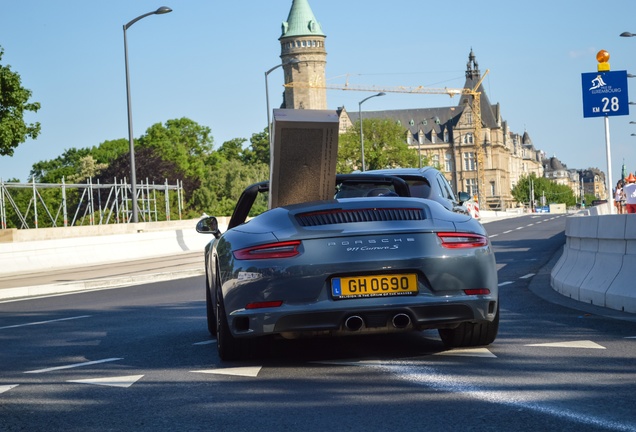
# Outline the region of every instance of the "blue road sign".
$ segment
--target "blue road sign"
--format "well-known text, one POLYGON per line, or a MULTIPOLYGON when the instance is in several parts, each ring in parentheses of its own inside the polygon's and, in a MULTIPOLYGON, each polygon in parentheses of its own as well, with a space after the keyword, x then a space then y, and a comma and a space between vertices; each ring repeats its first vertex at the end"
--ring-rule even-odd
POLYGON ((608 116, 629 115, 629 103, 628 96, 627 75, 626 71, 582 73, 583 111, 584 117, 601 117, 608 116))

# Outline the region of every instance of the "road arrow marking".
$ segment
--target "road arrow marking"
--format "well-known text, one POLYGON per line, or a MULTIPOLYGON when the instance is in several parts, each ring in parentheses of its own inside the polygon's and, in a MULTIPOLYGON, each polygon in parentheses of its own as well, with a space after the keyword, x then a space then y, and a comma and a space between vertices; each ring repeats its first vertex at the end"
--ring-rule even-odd
POLYGON ((529 344, 524 346, 547 347, 552 347, 573 348, 596 349, 606 349, 606 348, 594 342, 587 340, 581 341, 557 342, 553 343, 529 344))
POLYGON ((145 375, 134 375, 130 376, 126 376, 103 378, 88 379, 78 380, 67 380, 67 382, 76 383, 97 385, 123 388, 127 388, 129 387, 143 377, 145 375))
POLYGON ((497 356, 485 348, 468 348, 466 349, 455 349, 447 351, 436 353, 433 355, 456 356, 474 357, 491 358, 497 358, 497 356))
POLYGON ((63 366, 49 368, 23 372, 26 373, 42 373, 51 371, 67 369, 102 363, 123 360, 123 358, 110 358, 101 360, 85 362, 81 363, 63 366))
POLYGON ((236 376, 253 377, 257 377, 259 373, 263 366, 253 366, 251 367, 247 367, 227 368, 204 370, 190 371, 193 373, 201 373, 210 374, 225 375, 236 376))
POLYGON ((209 341, 204 341, 195 343, 192 345, 204 345, 215 344, 218 342, 215 340, 207 340, 209 341))
POLYGON ((18 386, 18 384, 14 385, 10 385, 0 386, 0 394, 1 394, 10 390, 18 386))

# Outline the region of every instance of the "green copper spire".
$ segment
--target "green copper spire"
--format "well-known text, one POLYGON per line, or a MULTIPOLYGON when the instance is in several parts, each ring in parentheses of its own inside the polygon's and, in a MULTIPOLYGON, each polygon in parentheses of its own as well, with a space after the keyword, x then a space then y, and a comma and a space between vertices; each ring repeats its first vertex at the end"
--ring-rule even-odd
POLYGON ((316 35, 325 36, 318 21, 316 19, 307 0, 293 0, 292 6, 286 22, 283 22, 282 27, 282 33, 281 38, 286 37, 309 36, 316 35))

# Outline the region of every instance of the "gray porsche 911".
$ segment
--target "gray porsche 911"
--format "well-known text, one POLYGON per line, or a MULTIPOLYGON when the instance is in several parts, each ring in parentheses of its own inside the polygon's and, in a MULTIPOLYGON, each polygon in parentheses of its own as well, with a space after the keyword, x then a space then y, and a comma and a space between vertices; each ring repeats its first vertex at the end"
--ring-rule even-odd
POLYGON ((221 234, 216 217, 204 217, 197 225, 197 232, 213 234, 215 238, 205 247, 207 328, 216 337, 219 355, 223 361, 255 356, 269 337, 339 336, 438 329, 442 342, 449 347, 483 346, 492 343, 497 335, 499 323, 498 283, 494 254, 483 225, 469 216, 452 212, 433 200, 409 197, 408 188, 400 178, 358 176, 339 176, 338 188, 349 191, 346 198, 312 202, 271 209, 247 221, 250 208, 259 193, 268 191, 268 182, 258 183, 247 188, 239 200, 226 232, 221 234))

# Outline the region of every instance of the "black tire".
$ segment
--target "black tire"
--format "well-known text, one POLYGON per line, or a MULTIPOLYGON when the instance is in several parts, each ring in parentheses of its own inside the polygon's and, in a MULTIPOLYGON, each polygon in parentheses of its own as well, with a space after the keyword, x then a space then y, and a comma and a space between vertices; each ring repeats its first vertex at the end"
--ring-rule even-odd
POLYGON ((217 325, 217 321, 214 312, 214 303, 212 300, 212 296, 207 277, 206 275, 206 307, 207 327, 209 332, 211 336, 216 336, 217 325))
POLYGON ((216 328, 217 342, 217 348, 219 356, 223 361, 231 361, 255 357, 256 351, 256 344, 255 340, 248 338, 235 338, 232 334, 229 328, 227 317, 222 299, 219 290, 217 290, 216 314, 217 318, 216 328))
POLYGON ((452 329, 439 329, 438 332, 441 339, 445 346, 449 348, 485 346, 493 343, 497 336, 499 325, 499 306, 498 304, 496 315, 492 322, 488 322, 470 323, 466 322, 461 324, 457 327, 452 329))

